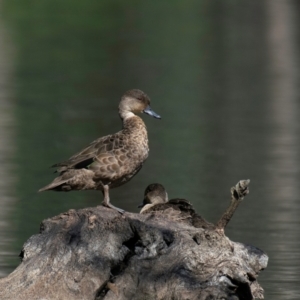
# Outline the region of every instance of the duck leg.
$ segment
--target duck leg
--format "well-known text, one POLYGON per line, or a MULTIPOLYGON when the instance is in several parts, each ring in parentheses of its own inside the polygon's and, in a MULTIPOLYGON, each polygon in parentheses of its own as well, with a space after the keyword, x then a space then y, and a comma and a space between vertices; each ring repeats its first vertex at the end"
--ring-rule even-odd
POLYGON ((123 214, 125 211, 121 209, 116 207, 110 203, 109 192, 109 186, 107 185, 103 185, 103 189, 104 199, 102 204, 107 207, 117 210, 119 213, 123 214))

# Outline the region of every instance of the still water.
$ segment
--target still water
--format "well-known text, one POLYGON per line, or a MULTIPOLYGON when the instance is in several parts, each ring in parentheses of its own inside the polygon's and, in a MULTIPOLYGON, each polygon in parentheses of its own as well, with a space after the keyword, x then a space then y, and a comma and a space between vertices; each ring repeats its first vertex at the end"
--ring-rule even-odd
POLYGON ((149 131, 150 155, 141 172, 130 183, 111 191, 112 204, 135 213, 148 183, 159 182, 165 184, 170 197, 183 197, 192 201, 198 212, 212 222, 217 221, 230 200, 229 189, 241 179, 251 178, 250 192, 228 225, 227 234, 232 240, 252 244, 264 250, 270 257, 268 268, 260 274, 259 281, 265 289, 266 299, 300 299, 300 239, 300 202, 299 198, 300 164, 299 120, 300 116, 299 88, 300 66, 299 4, 295 1, 236 1, 177 1, 173 3, 145 1, 69 1, 2 0, 0 23, 0 233, 0 277, 8 274, 20 263, 17 256, 24 242, 33 234, 37 233, 42 220, 68 210, 98 205, 102 199, 101 192, 37 193, 38 189, 55 178, 49 165, 67 158, 96 138, 119 130, 121 125, 117 112, 118 101, 123 92, 131 88, 141 88, 152 98, 151 107, 162 116, 161 122, 143 115, 149 131))

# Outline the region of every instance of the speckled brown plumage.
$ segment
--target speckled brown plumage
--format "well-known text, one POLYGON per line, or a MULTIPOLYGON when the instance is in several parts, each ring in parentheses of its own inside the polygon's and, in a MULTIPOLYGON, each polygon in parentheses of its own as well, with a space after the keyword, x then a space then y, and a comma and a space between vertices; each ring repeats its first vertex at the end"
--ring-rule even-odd
POLYGON ((170 219, 187 223, 195 227, 200 228, 214 228, 215 226, 208 222, 195 212, 192 205, 188 200, 179 198, 168 200, 168 195, 165 189, 162 185, 158 183, 154 183, 147 186, 146 190, 145 188, 143 203, 138 207, 142 207, 140 214, 148 214, 154 212, 159 212, 163 213, 165 217, 170 219))
POLYGON ((94 141, 86 148, 71 157, 67 160, 54 165, 60 174, 53 182, 38 191, 52 190, 59 191, 84 190, 100 190, 104 192, 104 204, 110 207, 116 208, 109 203, 108 189, 119 186, 129 181, 141 168, 148 155, 149 150, 148 145, 147 129, 142 119, 134 114, 144 112, 156 118, 161 117, 151 110, 149 97, 140 90, 130 90, 124 94, 119 105, 119 114, 123 122, 123 129, 117 133, 100 138, 94 141))

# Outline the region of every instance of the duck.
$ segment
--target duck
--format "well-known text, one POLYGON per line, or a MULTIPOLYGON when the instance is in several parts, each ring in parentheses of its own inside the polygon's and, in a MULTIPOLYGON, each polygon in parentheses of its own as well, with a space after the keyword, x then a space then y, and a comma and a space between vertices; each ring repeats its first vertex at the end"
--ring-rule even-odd
POLYGON ((214 224, 210 223, 197 214, 194 209, 190 201, 186 200, 187 199, 176 198, 168 200, 168 194, 165 188, 162 184, 158 183, 152 183, 145 188, 143 202, 137 207, 142 208, 139 214, 147 214, 160 211, 167 214, 165 216, 177 221, 182 221, 197 228, 210 229, 216 228, 214 224))
POLYGON ((141 208, 140 214, 142 214, 149 210, 153 207, 160 204, 164 204, 168 202, 168 194, 165 189, 163 185, 158 183, 152 183, 147 186, 144 192, 144 198, 142 202, 137 208, 141 208))
POLYGON ((142 119, 135 114, 142 113, 147 114, 157 119, 161 119, 161 116, 154 112, 150 106, 150 99, 147 94, 138 89, 131 89, 124 93, 119 104, 119 115, 122 121, 122 129, 117 133, 98 138, 92 142, 85 148, 64 161, 53 165, 53 166, 59 174, 51 183, 39 189, 39 192, 48 191, 61 191, 98 190, 102 191, 104 198, 102 204, 105 206, 116 210, 122 214, 125 211, 110 204, 109 190, 124 184, 133 178, 141 169, 149 154, 148 138, 146 126, 142 119))

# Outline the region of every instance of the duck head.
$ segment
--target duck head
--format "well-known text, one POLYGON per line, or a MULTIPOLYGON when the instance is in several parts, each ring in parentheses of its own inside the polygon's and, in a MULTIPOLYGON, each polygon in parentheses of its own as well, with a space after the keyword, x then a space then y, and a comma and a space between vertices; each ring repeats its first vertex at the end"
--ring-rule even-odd
POLYGON ((143 208, 141 212, 145 210, 154 205, 162 203, 167 203, 168 201, 168 195, 165 189, 162 184, 157 183, 153 183, 153 184, 148 185, 146 189, 145 188, 143 203, 138 206, 139 208, 143 208))
POLYGON ((145 113, 155 118, 160 119, 161 119, 160 115, 157 114, 151 109, 150 104, 150 98, 142 91, 137 89, 133 89, 128 91, 122 96, 121 101, 119 105, 119 113, 122 119, 125 119, 131 117, 135 114, 140 113, 145 113))

